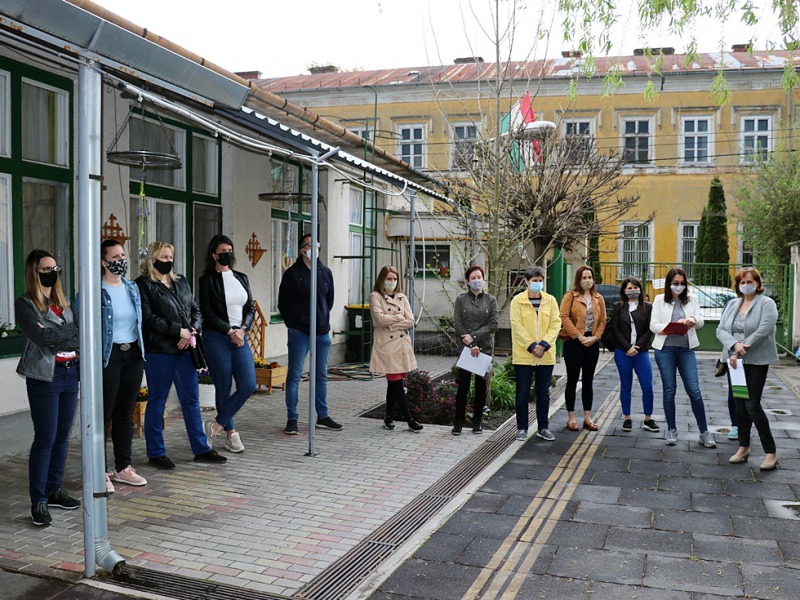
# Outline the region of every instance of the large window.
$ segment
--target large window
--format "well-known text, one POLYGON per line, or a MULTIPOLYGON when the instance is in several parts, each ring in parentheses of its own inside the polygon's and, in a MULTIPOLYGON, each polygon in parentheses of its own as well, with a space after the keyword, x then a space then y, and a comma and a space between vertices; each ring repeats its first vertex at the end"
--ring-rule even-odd
MULTIPOLYGON (((222 210, 220 206, 196 203, 193 210, 193 270, 194 290, 198 291, 199 278, 205 270, 205 255, 209 241, 215 236, 222 233, 222 210)), ((244 260, 246 256, 245 251, 246 239, 235 239, 237 260, 244 260)))
POLYGON ((622 119, 622 125, 623 145, 625 160, 626 164, 648 164, 651 159, 650 145, 651 141, 651 119, 622 119))
MULTIPOLYGON (((161 120, 148 117, 142 119, 141 115, 132 115, 130 123, 130 149, 135 150, 143 149, 166 154, 177 154, 181 161, 182 167, 178 169, 159 169, 146 171, 146 183, 182 190, 186 190, 186 132, 182 129, 166 124, 161 120)), ((131 178, 138 180, 140 173, 131 168, 131 178)), ((213 166, 216 170, 216 161, 213 166)))
POLYGON ((702 118, 693 117, 689 118, 682 118, 681 124, 682 134, 683 162, 692 164, 705 163, 709 163, 710 159, 711 143, 711 119, 706 117, 702 118))
POLYGON ((566 148, 568 161, 572 164, 580 164, 584 162, 591 153, 593 141, 592 136, 592 124, 591 120, 569 120, 564 122, 564 136, 567 143, 566 148))
POLYGON ((403 125, 398 128, 398 133, 400 138, 399 147, 399 154, 401 159, 415 168, 425 168, 425 125, 403 125))
POLYGON ((218 196, 219 176, 219 147, 215 140, 194 133, 192 137, 192 192, 218 196))
POLYGON ((699 222, 693 221, 683 221, 679 223, 679 237, 678 244, 679 252, 678 261, 683 267, 689 277, 693 277, 693 264, 696 260, 696 248, 699 222))
POLYGON ((453 171, 467 171, 471 168, 474 154, 474 150, 477 139, 477 127, 473 124, 455 124, 453 127, 453 150, 451 162, 453 171))
POLYGON ((54 165, 64 166, 68 165, 68 122, 68 95, 65 91, 23 78, 21 103, 22 113, 22 157, 26 160, 54 165))
POLYGON ((174 245, 174 271, 186 275, 186 267, 191 257, 187 257, 186 236, 186 207, 184 203, 148 197, 142 206, 141 200, 137 195, 131 198, 130 207, 131 213, 130 217, 132 237, 131 244, 131 252, 138 252, 138 259, 143 258, 146 254, 149 244, 155 241, 163 241, 174 245))
POLYGON ((417 244, 415 247, 415 264, 417 277, 433 277, 450 278, 451 263, 450 245, 442 245, 417 244))
POLYGON ((54 255, 58 264, 65 268, 62 273, 62 285, 67 294, 72 294, 70 265, 72 260, 71 241, 71 213, 67 197, 67 184, 27 178, 23 178, 22 191, 23 253, 24 257, 33 249, 46 249, 54 255))
POLYGON ((741 118, 741 132, 742 162, 751 162, 757 159, 766 160, 768 153, 772 150, 771 143, 771 125, 772 119, 768 116, 750 116, 741 118))
POLYGON ((13 244, 11 190, 11 176, 0 174, 0 323, 14 323, 13 312, 14 296, 13 273, 13 244))
POLYGON ((639 277, 643 281, 649 278, 649 264, 651 260, 651 237, 649 224, 635 223, 622 223, 621 228, 620 252, 622 264, 621 277, 632 275, 639 277))
POLYGON ((347 263, 349 269, 348 304, 360 304, 367 301, 371 288, 371 280, 373 276, 373 264, 372 257, 375 244, 375 192, 351 185, 349 194, 350 202, 349 231, 349 257, 347 263))

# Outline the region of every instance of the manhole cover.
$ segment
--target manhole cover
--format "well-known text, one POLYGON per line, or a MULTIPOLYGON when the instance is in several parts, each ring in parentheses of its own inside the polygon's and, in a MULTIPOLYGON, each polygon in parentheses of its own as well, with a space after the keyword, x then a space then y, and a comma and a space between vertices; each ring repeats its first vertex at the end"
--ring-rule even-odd
POLYGON ((781 416, 783 416, 792 415, 791 411, 784 409, 765 409, 765 413, 766 412, 770 414, 781 416))

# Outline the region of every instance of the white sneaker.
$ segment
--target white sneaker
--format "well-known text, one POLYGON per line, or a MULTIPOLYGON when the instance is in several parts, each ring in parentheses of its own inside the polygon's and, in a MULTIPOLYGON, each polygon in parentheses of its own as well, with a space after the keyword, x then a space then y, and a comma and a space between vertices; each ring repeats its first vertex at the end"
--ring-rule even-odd
POLYGON ((111 494, 115 493, 115 488, 112 482, 111 481, 108 473, 106 473, 105 476, 105 489, 107 494, 111 494))
POLYGON ((147 480, 143 477, 137 474, 133 467, 130 465, 121 471, 112 473, 111 478, 113 481, 133 486, 143 486, 147 484, 147 480))
POLYGON ((226 437, 225 444, 225 448, 231 452, 236 453, 240 453, 244 451, 244 447, 241 441, 240 436, 238 432, 234 431, 230 437, 226 437))
POLYGON ((707 431, 700 434, 699 439, 699 443, 703 445, 704 447, 709 448, 716 448, 716 444, 713 433, 709 431, 707 431))

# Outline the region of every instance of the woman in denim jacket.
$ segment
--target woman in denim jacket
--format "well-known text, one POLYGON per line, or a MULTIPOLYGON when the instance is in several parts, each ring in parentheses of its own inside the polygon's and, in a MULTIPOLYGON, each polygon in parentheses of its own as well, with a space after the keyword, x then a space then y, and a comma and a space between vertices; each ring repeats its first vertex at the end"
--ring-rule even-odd
POLYGON ((53 506, 74 511, 81 503, 67 494, 61 487, 67 453, 68 439, 76 410, 79 379, 77 350, 79 346, 78 327, 62 289, 59 276, 60 268, 49 251, 35 249, 26 258, 24 276, 26 293, 15 300, 15 313, 17 322, 25 337, 24 347, 17 369, 18 374, 25 377, 34 434, 29 461, 29 486, 32 522, 37 526, 48 526, 53 521, 48 508, 53 506))

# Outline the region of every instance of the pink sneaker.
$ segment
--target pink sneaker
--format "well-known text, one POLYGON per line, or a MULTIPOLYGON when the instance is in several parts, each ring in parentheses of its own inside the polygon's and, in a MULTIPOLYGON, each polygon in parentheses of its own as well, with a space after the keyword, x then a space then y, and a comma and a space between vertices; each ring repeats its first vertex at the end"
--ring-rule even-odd
POLYGON ((115 491, 114 485, 111 481, 108 473, 106 473, 105 476, 105 489, 107 494, 113 494, 115 491))
POLYGON ((147 484, 146 479, 136 473, 133 467, 130 465, 121 471, 112 473, 111 478, 114 482, 135 486, 143 486, 147 484))

